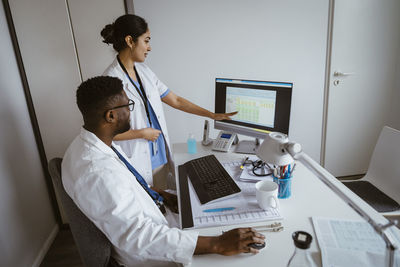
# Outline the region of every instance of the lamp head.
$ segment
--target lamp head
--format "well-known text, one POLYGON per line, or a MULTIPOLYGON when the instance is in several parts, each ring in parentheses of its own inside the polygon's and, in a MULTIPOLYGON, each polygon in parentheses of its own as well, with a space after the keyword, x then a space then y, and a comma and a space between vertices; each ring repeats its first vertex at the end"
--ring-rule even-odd
POLYGON ((282 166, 290 164, 294 161, 293 156, 301 151, 301 146, 296 143, 290 143, 288 139, 287 135, 277 132, 271 132, 265 139, 261 145, 257 152, 257 156, 262 160, 268 163, 270 163, 278 166, 282 166))

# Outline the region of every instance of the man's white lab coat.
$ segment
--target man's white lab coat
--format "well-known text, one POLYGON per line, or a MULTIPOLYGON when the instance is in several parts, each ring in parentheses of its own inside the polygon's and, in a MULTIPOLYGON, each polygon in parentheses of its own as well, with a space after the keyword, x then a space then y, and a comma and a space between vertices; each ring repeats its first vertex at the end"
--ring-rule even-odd
MULTIPOLYGON (((184 263, 190 262, 197 242, 198 233, 168 227, 168 222, 150 197, 141 186, 133 175, 110 147, 105 144, 94 134, 82 128, 81 133, 74 140, 67 150, 62 162, 62 178, 63 184, 68 194, 83 212, 108 238, 114 246, 113 258, 127 266, 165 266, 172 261, 184 263)), ((126 156, 119 147, 115 146, 121 154, 126 156)))

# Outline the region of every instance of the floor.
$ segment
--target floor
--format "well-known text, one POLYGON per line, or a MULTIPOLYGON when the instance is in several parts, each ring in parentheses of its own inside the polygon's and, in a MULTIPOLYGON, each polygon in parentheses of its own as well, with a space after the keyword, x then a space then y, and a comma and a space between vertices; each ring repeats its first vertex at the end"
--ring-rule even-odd
POLYGON ((65 228, 61 229, 41 264, 40 267, 84 267, 79 254, 76 246, 73 239, 70 229, 65 227, 65 228))

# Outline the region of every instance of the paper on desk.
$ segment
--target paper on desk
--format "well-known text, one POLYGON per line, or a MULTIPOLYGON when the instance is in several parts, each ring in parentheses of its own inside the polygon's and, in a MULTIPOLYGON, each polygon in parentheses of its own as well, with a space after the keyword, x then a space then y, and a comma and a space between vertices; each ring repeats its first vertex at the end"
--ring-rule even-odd
POLYGON ((386 248, 385 243, 383 240, 367 222, 360 220, 350 220, 332 219, 316 217, 312 217, 313 222, 319 246, 320 246, 323 266, 335 267, 360 266, 366 267, 385 266, 386 248))
POLYGON ((269 220, 275 220, 282 219, 278 209, 262 210, 258 205, 255 196, 255 187, 254 183, 241 182, 237 179, 241 171, 239 168, 242 162, 231 162, 222 164, 227 171, 234 179, 242 191, 239 195, 228 199, 215 202, 214 203, 201 205, 201 204, 190 181, 189 182, 189 191, 193 217, 194 228, 198 228, 216 226, 262 221, 269 220), (235 207, 236 210, 208 213, 202 211, 206 209, 222 208, 225 207, 235 207))
MULTIPOLYGON (((258 176, 254 175, 253 170, 253 165, 251 164, 247 165, 245 165, 239 177, 239 180, 245 182, 257 182, 263 180, 273 180, 272 176, 258 176)), ((256 156, 254 155, 249 157, 248 160, 254 161, 261 160, 256 156)))

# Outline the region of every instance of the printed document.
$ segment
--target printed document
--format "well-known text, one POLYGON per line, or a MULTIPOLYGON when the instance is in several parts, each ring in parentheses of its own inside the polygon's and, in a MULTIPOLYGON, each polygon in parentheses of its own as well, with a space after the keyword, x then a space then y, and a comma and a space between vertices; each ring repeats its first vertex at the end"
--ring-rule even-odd
POLYGON ((367 267, 386 266, 385 260, 386 254, 386 246, 384 241, 381 236, 377 234, 370 224, 365 221, 359 220, 350 220, 332 219, 317 217, 312 217, 313 222, 319 246, 320 246, 323 266, 334 267, 360 266, 367 267))
POLYGON ((241 162, 231 162, 227 163, 221 163, 242 190, 240 194, 230 198, 208 204, 201 205, 196 193, 189 179, 189 191, 193 217, 194 228, 217 226, 261 221, 270 220, 277 220, 282 219, 278 209, 272 209, 264 210, 259 207, 255 195, 255 185, 256 184, 238 181, 238 178, 241 172, 240 168, 241 162), (226 208, 230 208, 232 207, 236 209, 230 210, 214 212, 204 212, 204 210, 226 208))

